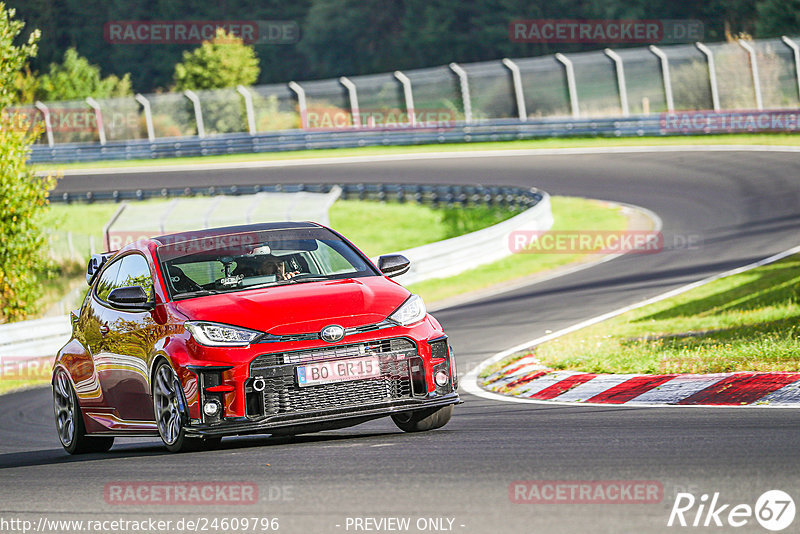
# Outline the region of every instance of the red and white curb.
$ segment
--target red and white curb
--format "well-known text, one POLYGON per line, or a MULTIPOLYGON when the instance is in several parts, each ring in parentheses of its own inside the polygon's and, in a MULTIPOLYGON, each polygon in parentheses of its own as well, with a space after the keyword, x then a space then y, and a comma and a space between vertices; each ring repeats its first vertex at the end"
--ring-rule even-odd
POLYGON ((624 374, 598 374, 551 370, 543 367, 533 355, 516 360, 478 382, 481 387, 491 392, 534 400, 573 403, 626 405, 741 406, 759 405, 766 406, 800 406, 800 373, 764 373, 748 372, 705 374, 678 374, 656 375, 624 374))
POLYGON ((800 408, 800 373, 738 372, 734 373, 649 375, 627 374, 596 374, 554 370, 546 368, 531 355, 518 359, 483 379, 479 377, 482 370, 515 354, 530 350, 538 345, 641 307, 681 294, 719 279, 766 265, 800 252, 800 245, 762 260, 700 280, 656 296, 583 321, 574 325, 507 349, 480 363, 461 379, 462 390, 478 397, 520 403, 530 403, 639 406, 738 406, 800 408))

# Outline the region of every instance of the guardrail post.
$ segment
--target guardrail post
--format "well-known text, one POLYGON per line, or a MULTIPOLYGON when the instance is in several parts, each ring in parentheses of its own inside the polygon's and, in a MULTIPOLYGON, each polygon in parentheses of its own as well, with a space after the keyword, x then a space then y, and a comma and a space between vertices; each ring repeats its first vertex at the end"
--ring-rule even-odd
POLYGON ((246 116, 247 114, 248 131, 250 135, 256 135, 256 128, 253 104, 252 94, 248 88, 242 85, 237 85, 237 91, 243 98, 245 104, 246 116))
POLYGON ((403 88, 404 96, 409 125, 413 127, 416 123, 416 119, 411 81, 405 74, 400 71, 394 71, 394 77, 402 84, 403 88))
POLYGON ((798 95, 798 99, 800 99, 800 46, 787 36, 782 36, 781 39, 793 52, 794 61, 798 95))
POLYGON ((707 46, 700 42, 696 42, 696 47, 707 57, 708 70, 712 102, 713 110, 717 112, 720 108, 715 66, 714 57, 712 51, 707 46))
POLYGON ((154 130, 151 109, 150 104, 148 99, 141 94, 137 93, 135 96, 135 100, 141 105, 144 113, 148 139, 152 143, 155 139, 154 130))
POLYGON ((654 45, 650 45, 649 49, 653 54, 657 56, 660 62, 665 97, 667 109, 670 112, 674 111, 674 104, 671 81, 669 69, 669 63, 668 56, 659 48, 654 45))
POLYGON ((299 84, 293 81, 289 81, 288 86, 297 96, 298 102, 298 108, 301 118, 301 127, 304 129, 308 129, 308 123, 307 104, 305 91, 299 84))
POLYGON ((580 114, 579 109, 574 69, 572 61, 564 55, 560 53, 556 53, 554 58, 565 66, 565 70, 568 88, 571 109, 573 118, 579 118, 580 114))
POLYGON ((348 78, 343 76, 339 78, 339 82, 347 89, 350 102, 353 128, 360 128, 361 126, 360 112, 358 102, 357 93, 357 89, 354 83, 348 78))
POLYGON ((203 119, 202 110, 199 98, 195 92, 191 90, 185 90, 184 95, 192 102, 196 121, 196 125, 198 137, 203 138, 205 137, 204 123, 203 119))
POLYGON ((746 40, 738 39, 739 45, 748 53, 751 66, 751 72, 754 86, 756 105, 758 110, 763 110, 763 104, 756 53, 755 50, 746 40))
POLYGON ((472 123, 472 116, 471 99, 469 90, 468 79, 466 71, 456 63, 454 62, 449 64, 450 69, 458 76, 460 84, 460 88, 464 110, 465 122, 468 124, 472 123))
POLYGON ((103 125, 102 112, 99 103, 95 99, 91 97, 87 97, 85 100, 88 105, 93 109, 95 115, 97 131, 99 136, 99 141, 101 145, 106 145, 106 137, 103 125))
POLYGON ((44 120, 45 124, 45 128, 48 145, 51 149, 54 145, 54 138, 52 124, 49 109, 46 104, 40 101, 35 101, 34 106, 42 113, 44 120))
POLYGON ((615 67, 620 103, 623 116, 626 117, 630 116, 627 94, 626 80, 625 78, 623 60, 617 53, 607 47, 603 52, 614 62, 615 67))
POLYGON ((527 121, 527 114, 523 88, 521 80, 520 69, 513 61, 507 58, 503 58, 502 63, 508 68, 511 73, 514 87, 516 101, 518 114, 520 121, 525 122, 527 121))

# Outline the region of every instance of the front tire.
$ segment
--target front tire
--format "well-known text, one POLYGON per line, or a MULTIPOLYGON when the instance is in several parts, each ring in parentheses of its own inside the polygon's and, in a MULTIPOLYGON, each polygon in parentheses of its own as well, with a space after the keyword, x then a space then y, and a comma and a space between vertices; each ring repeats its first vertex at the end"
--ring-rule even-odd
POLYGON ((392 419, 397 426, 405 432, 420 432, 432 430, 440 428, 447 424, 451 418, 453 410, 453 404, 445 407, 405 412, 392 415, 392 419))
POLYGON ((185 452, 213 448, 219 445, 221 438, 213 438, 207 439, 187 437, 185 425, 187 419, 185 415, 183 399, 180 393, 181 386, 171 366, 164 361, 157 365, 152 386, 152 393, 155 417, 159 434, 166 448, 171 452, 185 452))
POLYGON ((75 391, 65 371, 59 368, 54 377, 53 385, 54 413, 59 440, 66 451, 70 454, 81 454, 95 452, 106 452, 111 448, 114 442, 114 437, 95 437, 87 436, 82 413, 75 391))

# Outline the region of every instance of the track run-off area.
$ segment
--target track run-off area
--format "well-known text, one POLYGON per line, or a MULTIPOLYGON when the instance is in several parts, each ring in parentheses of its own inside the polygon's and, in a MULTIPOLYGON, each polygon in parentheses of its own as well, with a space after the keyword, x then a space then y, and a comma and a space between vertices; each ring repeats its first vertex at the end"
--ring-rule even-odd
MULTIPOLYGON (((503 532, 662 532, 720 528, 693 526, 702 494, 729 506, 719 517, 727 531, 729 509, 741 503, 754 508, 762 493, 777 488, 800 500, 797 454, 800 437, 800 411, 792 409, 674 408, 557 405, 505 402, 461 392, 464 404, 456 408, 452 421, 440 431, 404 435, 386 418, 343 430, 290 438, 246 437, 225 439, 220 450, 176 455, 167 453, 157 440, 118 439, 110 453, 70 457, 61 449, 54 428, 50 389, 38 388, 0 397, 0 518, 53 519, 166 519, 226 517, 278 517, 280 532, 361 532, 404 524, 378 520, 411 518, 408 531, 503 532), (161 504, 114 501, 107 489, 117 483, 150 482, 244 482, 258 487, 256 504, 161 504), (519 481, 610 481, 616 485, 646 480, 649 498, 638 502, 526 502, 514 494, 519 481), (694 494, 698 504, 685 514, 689 527, 667 526, 678 493, 694 494)), ((524 342, 725 271, 750 264, 800 244, 800 151, 770 147, 669 147, 602 150, 504 151, 274 162, 208 168, 186 167, 66 173, 53 193, 280 183, 390 182, 535 186, 551 194, 577 196, 633 204, 653 211, 663 222, 664 249, 656 254, 628 254, 595 266, 434 312, 456 351, 462 376, 490 357, 524 342)), ((762 529, 752 516, 741 531, 762 529)), ((799 518, 786 531, 796 531, 799 518)))

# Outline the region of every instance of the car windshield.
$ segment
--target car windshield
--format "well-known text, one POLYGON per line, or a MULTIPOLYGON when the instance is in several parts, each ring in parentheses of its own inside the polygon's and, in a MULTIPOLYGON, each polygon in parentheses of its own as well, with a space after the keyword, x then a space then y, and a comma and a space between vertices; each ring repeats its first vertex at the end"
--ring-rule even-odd
POLYGON ((372 276, 380 274, 354 248, 326 228, 294 228, 240 232, 221 235, 193 236, 188 239, 164 237, 159 239, 163 244, 157 248, 157 254, 172 298, 179 299, 210 294, 326 280, 372 276))

